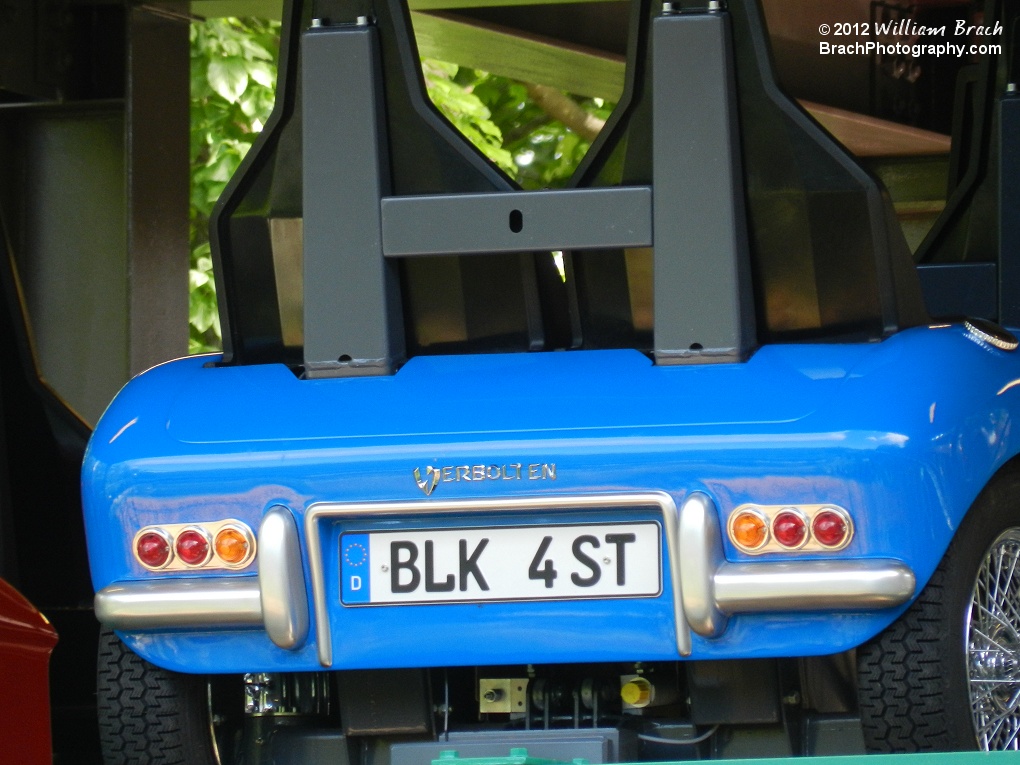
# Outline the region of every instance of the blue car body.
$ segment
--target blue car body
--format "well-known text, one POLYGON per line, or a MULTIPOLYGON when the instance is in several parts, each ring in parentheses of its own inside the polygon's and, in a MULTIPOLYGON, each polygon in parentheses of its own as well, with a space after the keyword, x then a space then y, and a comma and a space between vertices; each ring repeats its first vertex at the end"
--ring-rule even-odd
POLYGON ((283 648, 273 642, 261 624, 173 623, 164 627, 117 625, 126 644, 152 663, 182 672, 224 672, 801 656, 836 653, 865 642, 895 620, 911 600, 851 607, 804 602, 734 611, 719 629, 694 631, 686 657, 679 649, 668 536, 662 535, 662 592, 648 597, 358 606, 341 603, 339 534, 370 531, 662 520, 653 501, 631 506, 613 499, 662 494, 678 508, 693 494, 707 497, 722 529, 736 507, 832 504, 847 509, 856 531, 848 547, 834 552, 746 554, 722 533, 722 563, 744 565, 752 577, 786 563, 891 561, 914 576, 911 598, 926 584, 971 503, 993 474, 1020 450, 1014 418, 1020 404, 1020 356, 988 345, 957 324, 912 328, 875 344, 765 345, 745 364, 657 367, 636 350, 418 357, 389 377, 299 380, 284 365, 217 367, 208 356, 183 359, 154 368, 130 383, 109 408, 94 434, 84 468, 86 526, 95 589, 121 603, 141 586, 228 580, 257 586, 259 557, 239 571, 148 571, 133 556, 133 538, 142 527, 238 519, 256 530, 269 510, 284 508, 298 530, 302 573, 297 592, 306 595, 310 626, 283 648), (363 513, 305 517, 324 503, 357 506, 363 513), (384 516, 371 516, 373 504, 390 508, 384 516), (319 613, 310 594, 322 592, 319 613))

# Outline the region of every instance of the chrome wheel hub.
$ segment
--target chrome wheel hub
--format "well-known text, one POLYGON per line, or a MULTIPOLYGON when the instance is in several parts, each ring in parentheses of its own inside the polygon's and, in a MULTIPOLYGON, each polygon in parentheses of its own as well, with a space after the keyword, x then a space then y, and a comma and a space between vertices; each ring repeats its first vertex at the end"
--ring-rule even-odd
POLYGON ((987 551, 979 566, 966 621, 967 657, 970 702, 978 748, 985 750, 1020 750, 1020 529, 1012 528, 1000 535, 987 551))

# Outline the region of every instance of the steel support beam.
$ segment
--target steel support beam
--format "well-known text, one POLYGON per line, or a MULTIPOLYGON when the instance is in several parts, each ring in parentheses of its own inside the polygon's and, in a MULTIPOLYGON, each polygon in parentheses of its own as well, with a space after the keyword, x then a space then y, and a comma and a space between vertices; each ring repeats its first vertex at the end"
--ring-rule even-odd
POLYGON ((748 240, 728 13, 709 12, 694 14, 664 14, 653 21, 653 64, 654 312, 654 353, 657 364, 732 362, 747 359, 755 340, 748 240))
POLYGON ((386 257, 517 252, 595 248, 649 247, 652 243, 652 190, 648 187, 608 188, 400 197, 382 199, 383 250, 386 257))
POLYGON ((1020 135, 1020 94, 1015 90, 1004 95, 1000 103, 998 136, 1000 164, 999 175, 999 301, 998 320, 1001 324, 1015 327, 1020 326, 1020 148, 1015 137, 1020 135))
POLYGON ((305 373, 309 378, 390 374, 405 355, 397 264, 383 258, 380 199, 389 192, 377 34, 367 21, 359 24, 312 28, 305 33, 302 48, 303 110, 303 225, 305 373))
POLYGON ((132 376, 162 361, 187 354, 189 245, 188 209, 190 184, 189 163, 190 50, 188 21, 142 8, 130 8, 128 14, 126 118, 129 327, 128 367, 132 376))

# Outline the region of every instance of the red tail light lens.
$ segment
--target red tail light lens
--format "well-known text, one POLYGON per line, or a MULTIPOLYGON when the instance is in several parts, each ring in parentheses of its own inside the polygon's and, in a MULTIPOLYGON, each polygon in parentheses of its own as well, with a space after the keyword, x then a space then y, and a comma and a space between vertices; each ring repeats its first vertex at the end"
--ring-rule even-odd
POLYGON ((777 515, 773 522, 773 534, 776 541, 784 547, 794 549, 801 547, 807 539, 807 523, 801 514, 792 510, 785 510, 777 515))
POLYGON ((844 545, 847 540, 849 532, 849 524, 842 514, 830 509, 824 510, 816 515, 812 524, 812 532, 815 539, 821 544, 827 547, 836 548, 844 545))
POLYGON ((176 542, 176 552, 181 561, 190 566, 197 566, 206 563, 211 556, 211 547, 209 538, 202 530, 195 528, 190 528, 182 531, 178 536, 176 542))
POLYGON ((172 555, 171 543, 169 537, 165 534, 155 530, 142 533, 135 542, 137 558, 146 566, 154 569, 162 568, 170 562, 172 555))

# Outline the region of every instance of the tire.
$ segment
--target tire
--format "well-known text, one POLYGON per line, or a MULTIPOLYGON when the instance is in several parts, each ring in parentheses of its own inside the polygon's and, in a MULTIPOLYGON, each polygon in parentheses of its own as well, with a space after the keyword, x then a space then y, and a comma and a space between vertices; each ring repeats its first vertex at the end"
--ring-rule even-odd
POLYGON ((111 630, 103 628, 99 643, 97 681, 97 702, 101 749, 105 765, 215 765, 206 682, 204 677, 175 673, 156 667, 130 651, 111 630))
POLYGON ((865 743, 870 752, 899 752, 1019 749, 1020 740, 1020 471, 1010 470, 995 477, 975 501, 934 574, 914 604, 890 627, 858 650, 858 698, 865 743))

